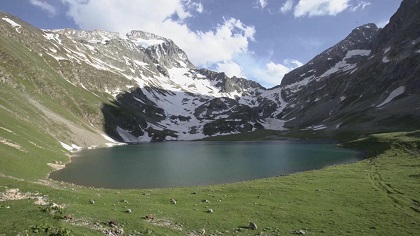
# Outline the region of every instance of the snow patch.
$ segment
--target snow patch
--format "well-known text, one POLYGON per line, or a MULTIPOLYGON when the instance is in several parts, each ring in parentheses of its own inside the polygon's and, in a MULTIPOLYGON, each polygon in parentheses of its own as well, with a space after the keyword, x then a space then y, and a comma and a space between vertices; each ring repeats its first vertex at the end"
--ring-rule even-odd
POLYGON ((144 48, 147 48, 154 45, 158 45, 163 43, 165 42, 164 40, 156 39, 144 39, 138 38, 136 39, 131 41, 138 46, 140 46, 144 48))
POLYGON ((62 56, 57 56, 53 54, 46 52, 46 54, 52 57, 56 60, 58 61, 63 60, 70 60, 68 58, 60 57, 62 56))
POLYGON ((315 125, 313 126, 308 127, 305 129, 310 130, 320 130, 328 128, 324 125, 315 125))
POLYGON ((396 97, 404 93, 405 91, 405 86, 401 86, 399 87, 389 94, 389 96, 380 104, 375 107, 381 107, 386 104, 393 100, 396 97))
POLYGON ((44 37, 49 40, 51 41, 52 40, 58 42, 60 44, 62 44, 61 39, 60 39, 58 34, 48 31, 44 31, 46 30, 42 31, 44 32, 44 37))
POLYGON ((139 66, 144 67, 142 66, 147 66, 150 65, 146 63, 138 60, 133 60, 133 62, 139 66))
POLYGON ((84 44, 84 46, 88 48, 89 50, 94 51, 95 51, 95 47, 92 46, 88 44, 84 44))
POLYGON ((80 151, 82 148, 74 144, 71 144, 71 146, 64 143, 60 141, 59 141, 62 146, 62 147, 71 152, 80 151))
POLYGON ((313 74, 312 76, 304 78, 303 80, 293 83, 284 87, 286 89, 290 89, 292 93, 294 93, 298 91, 303 87, 307 85, 311 80, 315 78, 315 77, 313 74))
POLYGON ((3 17, 2 19, 7 22, 19 33, 20 33, 20 28, 21 30, 22 26, 14 21, 6 17, 3 17))
MULTIPOLYGON (((105 143, 106 146, 109 147, 122 146, 127 144, 125 143, 118 142, 107 136, 102 134, 102 135, 104 138, 107 137, 106 140, 107 138, 110 140, 107 140, 112 142, 110 143, 105 143)), ((95 148, 94 146, 90 148, 95 148)))
POLYGON ((347 52, 345 59, 346 59, 356 56, 369 56, 371 52, 371 50, 362 50, 359 49, 355 50, 351 50, 347 52))
POLYGON ((284 127, 285 122, 286 121, 273 118, 267 118, 265 123, 262 123, 265 129, 278 130, 287 130, 284 127))
POLYGON ((391 60, 387 58, 389 57, 384 56, 382 60, 383 63, 387 63, 391 61, 391 60))
POLYGON ((342 72, 348 71, 355 68, 356 66, 356 64, 348 64, 346 60, 356 56, 361 56, 365 57, 370 55, 371 51, 372 50, 351 50, 349 51, 348 51, 345 57, 340 62, 336 63, 334 67, 331 68, 322 75, 321 74, 320 78, 326 77, 337 72, 343 71, 342 72))
POLYGON ((124 142, 129 143, 136 143, 145 142, 149 142, 151 141, 151 137, 149 137, 147 131, 143 136, 137 137, 134 136, 126 130, 123 129, 118 126, 117 125, 117 129, 116 129, 118 133, 124 141, 124 142))

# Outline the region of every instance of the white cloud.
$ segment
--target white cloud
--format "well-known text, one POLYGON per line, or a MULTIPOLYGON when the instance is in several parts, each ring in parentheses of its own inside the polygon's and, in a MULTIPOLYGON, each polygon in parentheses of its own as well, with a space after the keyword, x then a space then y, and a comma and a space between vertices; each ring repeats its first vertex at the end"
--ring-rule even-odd
POLYGON ((49 16, 52 17, 56 15, 57 13, 57 12, 56 8, 52 5, 46 2, 47 1, 39 0, 32 0, 28 1, 33 5, 40 8, 48 13, 49 16))
POLYGON ((204 5, 203 7, 202 3, 195 3, 198 4, 196 9, 198 13, 203 13, 204 9, 204 5))
POLYGON ((299 67, 303 66, 303 63, 297 60, 293 59, 288 59, 284 60, 284 63, 288 68, 295 69, 299 67))
POLYGON ((282 62, 278 64, 271 61, 265 64, 265 67, 256 67, 252 72, 257 79, 266 86, 271 86, 269 87, 275 86, 280 84, 285 74, 303 65, 302 63, 296 60, 291 59, 287 59, 282 62))
POLYGON ((285 14, 293 9, 294 4, 294 0, 287 0, 280 9, 280 12, 284 14, 285 14))
POLYGON ((368 6, 372 5, 371 4, 370 2, 360 1, 358 1, 357 5, 353 5, 350 9, 351 11, 355 11, 362 10, 368 6))
POLYGON ((187 19, 205 11, 202 4, 191 0, 121 0, 117 1, 113 0, 60 0, 69 7, 68 14, 80 28, 85 30, 102 29, 110 31, 119 32, 124 34, 134 29, 154 33, 171 39, 186 52, 193 64, 200 66, 207 66, 213 64, 230 61, 235 55, 248 51, 248 45, 249 41, 254 40, 255 28, 244 24, 239 20, 233 18, 223 19, 223 22, 213 29, 205 32, 199 31, 191 31, 186 22, 187 19), (175 15, 179 16, 176 21, 171 18, 175 15))
POLYGON ((262 9, 264 9, 267 5, 268 4, 267 0, 257 0, 258 2, 259 7, 262 9))
POLYGON ((351 4, 351 0, 287 0, 280 9, 281 13, 285 14, 293 10, 294 16, 297 17, 302 17, 306 16, 310 17, 315 16, 322 16, 327 15, 334 16, 346 10, 355 11, 362 10, 371 5, 370 2, 358 0, 356 4, 351 4), (296 6, 294 6, 296 1, 298 2, 296 6))
POLYGON ((217 66, 216 71, 220 72, 224 72, 228 77, 232 77, 234 76, 242 78, 246 78, 245 77, 242 73, 242 71, 240 65, 232 61, 228 61, 230 62, 226 62, 218 63, 217 66))
POLYGON ((190 0, 183 0, 184 6, 188 9, 193 11, 197 11, 199 13, 203 13, 204 9, 204 7, 202 3, 201 2, 197 3, 199 2, 193 2, 190 0))
POLYGON ((255 28, 244 24, 239 20, 232 18, 220 19, 221 23, 209 31, 192 31, 187 24, 190 18, 205 11, 204 6, 197 0, 121 0, 117 1, 111 0, 60 0, 68 6, 68 16, 72 18, 79 27, 86 30, 102 29, 115 32, 126 33, 134 29, 151 32, 171 39, 186 52, 193 64, 200 67, 212 67, 230 77, 234 76, 247 78, 256 80, 264 86, 269 87, 279 85, 284 75, 302 64, 294 60, 286 60, 281 63, 273 63, 270 59, 259 61, 248 48, 249 42, 254 40, 255 28), (172 17, 177 14, 176 20, 172 17))
POLYGON ((332 15, 336 15, 341 12, 345 10, 350 6, 349 4, 350 0, 300 0, 298 4, 296 6, 294 10, 294 16, 297 17, 310 16, 308 17, 315 16, 332 15))
POLYGON ((383 21, 376 23, 377 27, 382 28, 384 28, 389 22, 389 20, 383 20, 383 21))

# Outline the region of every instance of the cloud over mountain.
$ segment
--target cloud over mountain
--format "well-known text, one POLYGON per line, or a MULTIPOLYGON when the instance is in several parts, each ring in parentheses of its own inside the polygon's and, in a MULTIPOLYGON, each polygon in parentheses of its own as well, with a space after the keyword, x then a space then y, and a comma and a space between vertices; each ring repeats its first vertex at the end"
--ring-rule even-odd
POLYGON ((213 29, 205 32, 201 31, 192 31, 189 27, 187 21, 190 18, 205 11, 202 4, 197 2, 182 0, 167 1, 165 0, 146 0, 141 2, 125 0, 118 1, 106 0, 92 0, 88 1, 74 0, 62 0, 69 8, 68 14, 76 23, 82 29, 103 29, 111 31, 119 32, 123 34, 133 29, 138 29, 151 32, 172 39, 186 51, 193 63, 199 66, 204 66, 231 60, 234 55, 248 50, 248 42, 253 39, 255 32, 255 27, 243 24, 239 19, 229 18, 223 19, 222 23, 218 25, 213 29))

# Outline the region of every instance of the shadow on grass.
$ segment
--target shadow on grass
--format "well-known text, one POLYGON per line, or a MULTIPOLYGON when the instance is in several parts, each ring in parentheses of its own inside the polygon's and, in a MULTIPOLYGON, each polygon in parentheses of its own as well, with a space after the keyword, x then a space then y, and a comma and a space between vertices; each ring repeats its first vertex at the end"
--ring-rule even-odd
POLYGON ((389 140, 383 139, 370 135, 368 137, 348 142, 343 144, 343 147, 348 148, 359 150, 364 154, 365 158, 371 158, 375 157, 384 153, 391 148, 392 144, 393 143, 389 140))

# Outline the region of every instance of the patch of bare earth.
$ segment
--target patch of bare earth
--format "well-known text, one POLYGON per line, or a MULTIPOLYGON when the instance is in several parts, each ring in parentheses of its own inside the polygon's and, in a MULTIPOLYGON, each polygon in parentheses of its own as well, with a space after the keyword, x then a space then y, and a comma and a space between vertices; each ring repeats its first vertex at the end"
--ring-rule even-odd
POLYGON ((178 231, 182 231, 182 227, 181 226, 174 223, 171 220, 167 219, 155 219, 151 220, 148 220, 149 223, 157 226, 170 228, 178 231))
POLYGON ((47 165, 51 167, 53 170, 54 171, 60 170, 64 168, 65 168, 65 164, 55 163, 47 163, 47 165))
POLYGON ((67 222, 71 224, 79 227, 83 227, 91 229, 99 232, 103 234, 103 235, 112 236, 116 236, 123 235, 125 230, 121 227, 110 222, 106 223, 102 223, 96 222, 95 223, 91 220, 81 218, 79 219, 72 219, 67 222))
POLYGON ((7 145, 20 151, 27 152, 19 145, 14 143, 9 140, 2 138, 0 138, 0 143, 7 145))
POLYGON ((35 200, 34 203, 34 204, 39 205, 47 205, 48 203, 46 197, 40 196, 39 197, 39 193, 23 192, 21 192, 18 188, 15 188, 11 189, 7 189, 3 192, 0 195, 0 202, 3 201, 10 201, 26 199, 31 199, 35 200))

